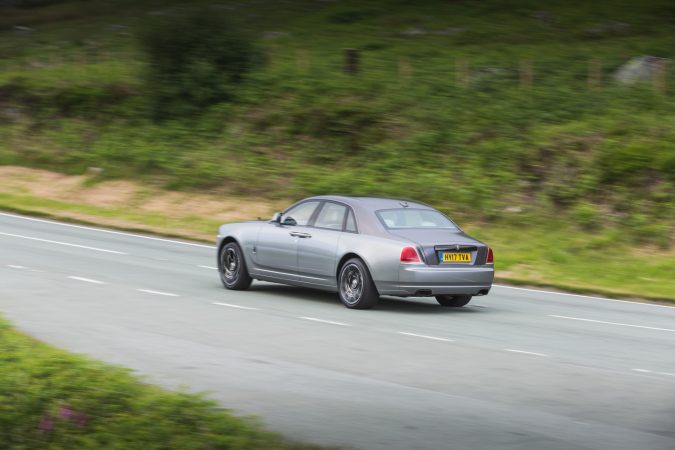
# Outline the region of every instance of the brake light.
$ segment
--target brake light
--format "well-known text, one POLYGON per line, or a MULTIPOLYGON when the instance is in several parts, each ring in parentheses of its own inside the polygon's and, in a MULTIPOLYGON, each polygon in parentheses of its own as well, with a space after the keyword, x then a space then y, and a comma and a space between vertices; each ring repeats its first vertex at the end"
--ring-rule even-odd
POLYGON ((486 263, 490 264, 494 264, 494 258, 492 249, 488 247, 488 251, 486 263))
POLYGON ((420 262, 420 259, 418 254, 414 247, 404 247, 401 253, 400 260, 401 262, 410 263, 420 262))

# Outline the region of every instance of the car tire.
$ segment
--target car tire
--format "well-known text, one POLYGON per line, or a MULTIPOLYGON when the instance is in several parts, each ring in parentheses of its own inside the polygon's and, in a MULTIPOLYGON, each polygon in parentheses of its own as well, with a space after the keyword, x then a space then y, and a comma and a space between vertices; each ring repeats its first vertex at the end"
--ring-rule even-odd
POLYGON ((368 309, 373 307, 379 299, 379 294, 366 266, 363 261, 357 258, 353 258, 345 262, 341 268, 337 278, 338 290, 338 295, 343 304, 348 308, 353 309, 368 309))
POLYGON ((435 297, 439 304, 444 307, 462 307, 469 303, 472 298, 472 295, 437 295, 435 297))
POLYGON ((230 242, 222 247, 218 257, 218 268, 221 280, 225 288, 232 290, 246 290, 251 285, 252 281, 247 269, 242 250, 236 242, 230 242))

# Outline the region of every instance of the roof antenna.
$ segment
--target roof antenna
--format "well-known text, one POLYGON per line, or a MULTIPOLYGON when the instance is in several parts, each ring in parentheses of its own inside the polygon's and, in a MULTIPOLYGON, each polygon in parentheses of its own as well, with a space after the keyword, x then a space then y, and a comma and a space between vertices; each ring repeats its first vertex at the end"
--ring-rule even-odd
POLYGON ((402 201, 399 203, 403 206, 401 207, 407 208, 409 206, 407 202, 406 201, 402 201))

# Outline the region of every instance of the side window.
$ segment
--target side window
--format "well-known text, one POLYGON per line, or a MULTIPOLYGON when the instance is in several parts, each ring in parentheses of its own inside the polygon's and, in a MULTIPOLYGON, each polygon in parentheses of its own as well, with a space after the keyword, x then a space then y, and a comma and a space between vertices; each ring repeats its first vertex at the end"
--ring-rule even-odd
POLYGON ((303 226, 307 225, 311 217, 319 203, 318 201, 310 201, 299 204, 282 215, 281 219, 281 223, 303 226))
POLYGON ((337 230, 342 230, 344 220, 347 207, 340 204, 330 202, 326 202, 319 213, 314 225, 316 227, 337 230))
POLYGON ((347 219, 345 231, 356 233, 357 229, 353 211, 349 210, 347 219))

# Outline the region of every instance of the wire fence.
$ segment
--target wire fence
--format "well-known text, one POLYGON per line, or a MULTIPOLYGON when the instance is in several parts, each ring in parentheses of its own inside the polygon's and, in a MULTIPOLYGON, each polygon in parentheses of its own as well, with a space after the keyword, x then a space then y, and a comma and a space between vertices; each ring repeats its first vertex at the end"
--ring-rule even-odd
MULTIPOLYGON (((557 74, 572 74, 577 79, 582 79, 589 90, 600 90, 612 84, 649 84, 657 94, 665 95, 674 81, 671 59, 657 57, 637 57, 627 61, 619 69, 614 59, 611 64, 599 57, 590 58, 584 61, 577 61, 573 69, 559 61, 555 62, 523 58, 514 60, 507 64, 497 65, 486 65, 484 59, 479 62, 463 57, 447 60, 440 66, 431 67, 438 61, 426 63, 419 58, 402 57, 391 59, 372 56, 355 48, 346 48, 335 52, 330 58, 314 55, 307 49, 298 49, 290 53, 294 70, 300 74, 309 73, 314 69, 339 72, 356 79, 373 71, 388 71, 401 81, 411 80, 434 71, 446 74, 449 82, 460 88, 470 88, 482 79, 511 80, 522 89, 530 89, 557 74), (631 64, 632 68, 622 68, 631 64)), ((80 51, 0 60, 0 68, 6 72, 18 72, 77 65, 84 71, 88 66, 110 63, 119 63, 139 66, 144 63, 138 56, 129 52, 110 52, 92 48, 80 51)), ((273 63, 279 56, 269 52, 267 59, 273 63)), ((286 51, 283 58, 288 59, 290 54, 286 51)))

